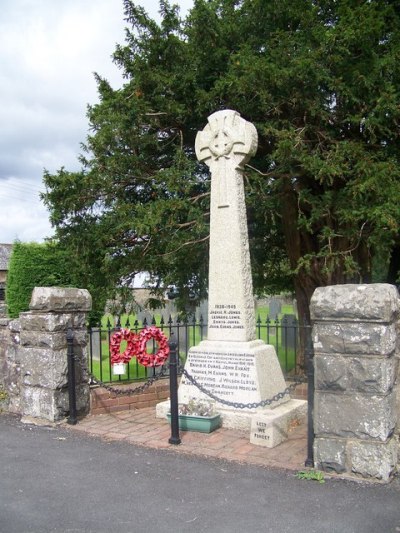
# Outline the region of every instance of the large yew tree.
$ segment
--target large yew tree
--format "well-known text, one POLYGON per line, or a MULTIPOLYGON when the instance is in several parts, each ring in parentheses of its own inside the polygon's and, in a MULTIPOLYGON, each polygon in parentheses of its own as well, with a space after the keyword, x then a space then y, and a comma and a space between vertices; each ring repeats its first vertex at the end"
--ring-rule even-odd
POLYGON ((90 133, 83 147, 82 171, 74 174, 63 169, 54 174, 45 173, 45 200, 61 244, 69 249, 73 262, 91 282, 113 287, 136 272, 147 271, 153 275, 155 291, 173 283, 178 287, 183 302, 189 293, 204 296, 207 285, 209 202, 209 173, 195 161, 194 146, 195 133, 204 127, 208 116, 221 108, 233 108, 258 128, 259 150, 246 168, 245 183, 255 290, 259 291, 294 288, 301 319, 309 317, 309 302, 315 287, 331 284, 370 281, 375 258, 393 283, 397 277, 399 254, 400 188, 399 150, 400 86, 400 11, 396 2, 381 0, 196 0, 188 18, 181 20, 178 8, 160 0, 161 23, 155 23, 137 3, 125 0, 126 43, 117 47, 113 59, 124 74, 124 86, 117 90, 97 74, 99 103, 88 107, 90 133))

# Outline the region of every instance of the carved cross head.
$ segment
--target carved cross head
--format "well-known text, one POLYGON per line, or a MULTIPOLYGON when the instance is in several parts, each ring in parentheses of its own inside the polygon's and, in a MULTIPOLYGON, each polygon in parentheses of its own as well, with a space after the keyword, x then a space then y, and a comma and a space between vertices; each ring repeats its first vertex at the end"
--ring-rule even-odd
POLYGON ((219 162, 222 159, 233 160, 235 167, 242 168, 247 161, 256 153, 258 141, 257 131, 253 124, 243 119, 238 112, 231 110, 221 110, 208 117, 208 123, 203 130, 197 133, 195 145, 196 155, 199 161, 204 162, 209 166, 219 162))

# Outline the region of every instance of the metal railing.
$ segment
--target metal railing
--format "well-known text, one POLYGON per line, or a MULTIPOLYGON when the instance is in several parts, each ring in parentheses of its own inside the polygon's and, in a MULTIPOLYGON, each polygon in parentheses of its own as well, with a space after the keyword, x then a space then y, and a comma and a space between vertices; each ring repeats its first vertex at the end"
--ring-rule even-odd
MULTIPOLYGON (((89 328, 89 357, 88 366, 91 373, 102 382, 107 383, 126 381, 138 381, 154 377, 160 372, 167 373, 169 369, 162 367, 143 367, 133 358, 127 366, 125 374, 114 376, 109 354, 109 347, 112 334, 122 328, 126 328, 136 333, 153 324, 161 329, 168 338, 173 338, 177 345, 177 351, 181 362, 185 362, 189 348, 196 345, 203 340, 207 339, 207 325, 201 315, 200 317, 187 320, 177 317, 175 321, 170 317, 166 322, 162 316, 158 321, 155 317, 149 322, 145 319, 141 323, 128 317, 123 319, 119 317, 112 321, 108 319, 107 323, 94 327, 89 328)), ((295 375, 300 373, 304 370, 300 362, 304 361, 304 344, 301 340, 301 330, 310 329, 310 325, 301 326, 294 315, 285 315, 281 318, 272 319, 268 317, 263 321, 259 316, 256 322, 257 338, 275 347, 284 375, 295 375)), ((153 341, 153 351, 157 351, 157 345, 153 341)), ((121 345, 121 352, 125 347, 121 345)), ((152 348, 149 342, 148 349, 152 348)))

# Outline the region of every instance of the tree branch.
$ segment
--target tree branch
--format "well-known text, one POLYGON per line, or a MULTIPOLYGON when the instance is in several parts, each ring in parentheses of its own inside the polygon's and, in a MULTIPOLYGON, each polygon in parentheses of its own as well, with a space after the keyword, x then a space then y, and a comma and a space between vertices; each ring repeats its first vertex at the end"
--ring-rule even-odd
POLYGON ((209 196, 210 196, 210 192, 206 192, 201 194, 200 194, 194 197, 191 197, 190 200, 192 202, 196 202, 202 198, 209 196))
POLYGON ((170 252, 164 253, 166 254, 161 254, 161 257, 163 257, 174 254, 184 247, 194 244, 198 244, 199 243, 204 242, 209 239, 209 235, 207 235, 207 236, 201 239, 190 241, 188 241, 184 243, 180 246, 174 250, 170 252))

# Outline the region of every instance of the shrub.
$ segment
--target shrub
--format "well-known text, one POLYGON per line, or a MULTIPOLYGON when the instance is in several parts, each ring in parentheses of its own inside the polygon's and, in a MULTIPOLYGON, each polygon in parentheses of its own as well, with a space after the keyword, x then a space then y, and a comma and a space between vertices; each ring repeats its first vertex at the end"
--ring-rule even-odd
POLYGON ((29 310, 29 305, 33 288, 36 286, 74 286, 73 277, 69 265, 67 253, 59 248, 57 244, 53 242, 40 243, 22 243, 18 241, 14 243, 9 265, 6 289, 6 300, 8 308, 8 315, 12 318, 18 317, 21 312, 29 310))

